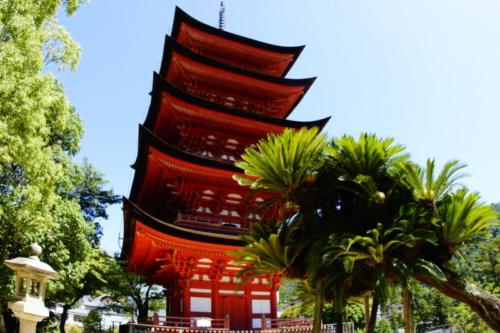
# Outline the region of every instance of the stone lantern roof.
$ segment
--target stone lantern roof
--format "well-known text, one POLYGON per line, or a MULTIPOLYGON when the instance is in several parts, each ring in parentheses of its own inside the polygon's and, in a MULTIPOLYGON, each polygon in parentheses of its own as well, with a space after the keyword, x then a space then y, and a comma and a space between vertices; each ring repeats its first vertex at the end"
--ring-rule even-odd
POLYGON ((10 268, 18 272, 23 272, 27 273, 29 272, 38 273, 43 275, 49 279, 58 279, 59 275, 52 267, 45 263, 40 261, 38 257, 41 253, 41 247, 37 244, 32 244, 30 247, 32 255, 28 258, 24 257, 19 257, 9 260, 5 260, 5 265, 10 268))

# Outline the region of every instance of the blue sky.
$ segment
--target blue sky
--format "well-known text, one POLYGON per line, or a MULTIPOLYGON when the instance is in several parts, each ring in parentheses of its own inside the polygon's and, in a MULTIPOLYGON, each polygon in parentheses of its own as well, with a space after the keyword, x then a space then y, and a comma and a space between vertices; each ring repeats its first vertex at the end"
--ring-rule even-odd
MULTIPOLYGON (((466 185, 482 194, 485 201, 500 202, 500 183, 497 167, 500 163, 498 136, 500 97, 500 1, 426 0, 414 1, 356 0, 302 1, 226 0, 226 30, 265 42, 283 45, 307 45, 288 77, 295 78, 318 76, 317 80, 290 117, 295 120, 307 120, 333 116, 325 129, 330 137, 345 134, 357 135, 361 132, 374 132, 381 136, 391 136, 406 147, 416 162, 423 163, 427 157, 435 157, 440 164, 454 158, 468 163, 466 185)), ((192 16, 208 24, 217 25, 219 0, 158 1, 92 0, 73 16, 59 18, 84 49, 78 72, 58 72, 71 102, 84 120, 86 131, 82 142, 81 156, 86 156, 105 176, 118 194, 128 195, 133 177, 132 165, 137 153, 138 124, 143 122, 149 105, 153 71, 159 70, 165 33, 170 33, 175 6, 180 6, 192 16)), ((116 205, 109 210, 109 221, 103 222, 104 232, 102 247, 110 253, 119 251, 118 235, 122 233, 123 220, 120 206, 116 205)))

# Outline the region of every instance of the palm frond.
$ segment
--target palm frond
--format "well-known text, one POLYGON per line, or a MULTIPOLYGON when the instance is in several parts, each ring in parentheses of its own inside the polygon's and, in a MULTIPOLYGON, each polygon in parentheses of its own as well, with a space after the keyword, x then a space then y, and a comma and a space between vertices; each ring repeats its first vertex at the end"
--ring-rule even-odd
POLYGON ((356 141, 352 136, 346 135, 332 141, 326 150, 333 162, 331 166, 341 175, 348 178, 353 179, 359 175, 373 176, 379 173, 384 169, 387 169, 408 159, 408 155, 403 153, 405 147, 395 144, 393 138, 379 138, 373 134, 362 133, 356 141))
POLYGON ((412 189, 415 200, 423 202, 428 202, 434 205, 440 200, 454 189, 457 185, 457 181, 465 176, 465 175, 459 172, 467 166, 455 160, 446 163, 440 173, 436 177, 435 172, 435 160, 431 159, 428 159, 424 168, 409 162, 403 164, 402 168, 404 172, 403 178, 405 183, 412 189))
POLYGON ((324 147, 326 144, 324 135, 318 135, 319 129, 315 128, 308 129, 304 128, 298 131, 290 129, 286 129, 282 134, 269 134, 266 140, 259 141, 256 148, 249 147, 241 157, 241 159, 234 164, 244 170, 245 176, 234 176, 240 185, 249 186, 254 189, 271 192, 279 193, 285 197, 290 193, 297 188, 309 177, 315 174, 321 162, 324 147))
POLYGON ((383 203, 385 200, 385 194, 380 191, 377 181, 381 176, 392 175, 397 173, 400 168, 400 164, 408 160, 408 155, 404 153, 404 147, 400 145, 395 144, 393 138, 379 138, 373 134, 362 133, 357 140, 351 136, 346 135, 332 141, 326 149, 328 156, 326 167, 328 171, 338 176, 339 182, 338 187, 347 190, 360 197, 378 203, 383 203))
POLYGON ((498 214, 491 205, 479 202, 479 197, 477 193, 470 193, 465 189, 459 189, 456 193, 446 196, 438 206, 439 223, 438 226, 438 235, 442 243, 451 247, 451 249, 471 239, 475 236, 480 234, 492 225, 498 224, 498 214))

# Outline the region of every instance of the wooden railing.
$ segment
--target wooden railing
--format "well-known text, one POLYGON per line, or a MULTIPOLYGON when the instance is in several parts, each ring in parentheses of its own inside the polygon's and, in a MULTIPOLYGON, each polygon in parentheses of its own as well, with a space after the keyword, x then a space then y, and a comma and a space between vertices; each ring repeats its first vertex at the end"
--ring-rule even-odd
MULTIPOLYGON (((197 317, 156 317, 157 324, 138 324, 132 323, 121 325, 119 333, 150 333, 154 332, 169 333, 198 333, 202 332, 217 333, 312 333, 312 325, 310 319, 295 319, 291 320, 271 319, 263 319, 262 325, 264 325, 261 329, 243 330, 229 330, 229 319, 217 319, 197 317), (207 320, 200 327, 199 320, 207 320)), ((337 333, 335 324, 323 324, 321 327, 321 333, 337 333)), ((354 325, 350 323, 343 323, 343 333, 354 333, 354 325)))
MULTIPOLYGON (((239 330, 229 330, 213 328, 178 328, 141 324, 126 324, 120 326, 119 333, 150 333, 154 332, 169 333, 197 333, 201 332, 218 333, 312 333, 312 326, 304 327, 295 327, 267 329, 239 330)), ((321 329, 321 333, 336 333, 335 324, 329 324, 327 325, 322 325, 321 329)), ((344 323, 343 333, 354 333, 354 329, 351 323, 344 323)))
POLYGON ((237 223, 230 222, 225 220, 221 218, 216 218, 178 213, 176 220, 176 224, 205 230, 210 231, 222 232, 230 234, 243 234, 248 233, 248 228, 243 228, 236 225, 237 223))
POLYGON ((188 317, 164 316, 154 315, 149 321, 149 323, 158 326, 174 328, 189 328, 218 329, 229 330, 229 318, 220 318, 198 317, 188 317))
POLYGON ((278 328, 302 327, 307 327, 312 326, 313 321, 312 318, 285 319, 280 319, 262 318, 261 321, 261 329, 278 328))

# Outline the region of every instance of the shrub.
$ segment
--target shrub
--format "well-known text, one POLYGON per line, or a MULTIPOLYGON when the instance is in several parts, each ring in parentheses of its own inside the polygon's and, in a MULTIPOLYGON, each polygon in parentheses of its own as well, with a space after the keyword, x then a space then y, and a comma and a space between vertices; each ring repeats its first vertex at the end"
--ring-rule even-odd
POLYGON ((83 329, 77 326, 72 325, 68 325, 67 327, 66 325, 66 332, 69 333, 83 333, 83 329))
POLYGON ((377 320, 377 323, 375 329, 375 333, 392 333, 392 332, 389 321, 385 318, 381 318, 377 320))

